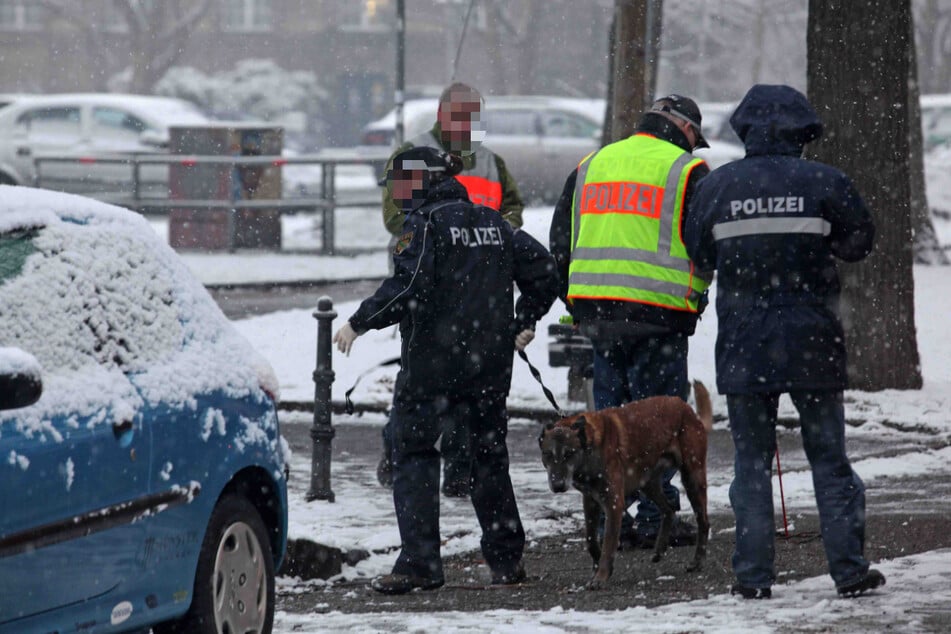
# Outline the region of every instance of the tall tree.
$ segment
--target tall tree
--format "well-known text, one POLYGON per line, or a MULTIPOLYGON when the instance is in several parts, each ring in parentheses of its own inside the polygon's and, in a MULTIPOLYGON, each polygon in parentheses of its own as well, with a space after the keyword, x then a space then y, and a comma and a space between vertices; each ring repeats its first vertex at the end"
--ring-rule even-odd
POLYGON ((602 144, 606 144, 626 137, 633 133, 640 117, 650 102, 656 82, 656 64, 661 20, 662 2, 654 0, 616 0, 614 17, 609 40, 609 63, 610 77, 602 144))
POLYGON ((918 58, 918 46, 914 45, 915 30, 914 25, 915 19, 914 14, 909 24, 913 44, 908 51, 911 57, 909 63, 908 117, 909 121, 910 149, 909 166, 911 181, 911 199, 915 262, 921 264, 933 264, 948 265, 950 260, 941 245, 935 230, 928 201, 925 181, 923 148, 924 144, 922 131, 918 58))
POLYGON ((921 71, 921 93, 944 93, 951 90, 951 66, 946 61, 951 55, 951 3, 947 0, 919 0, 915 2, 919 57, 922 63, 921 71))
MULTIPOLYGON (((103 49, 107 44, 116 24, 122 25, 121 33, 129 56, 129 80, 127 88, 129 92, 147 94, 155 84, 180 57, 190 34, 200 20, 218 0, 167 0, 150 2, 146 0, 109 0, 98 5, 72 0, 36 0, 43 6, 85 32, 90 46, 90 54, 101 68, 108 68, 107 63, 116 55, 103 49)), ((105 79, 101 79, 100 83, 104 88, 105 79)))
POLYGON ((909 110, 909 86, 913 56, 910 0, 869 0, 860 4, 849 0, 809 0, 808 57, 808 93, 826 127, 825 137, 810 150, 815 159, 837 166, 851 176, 871 209, 877 230, 874 254, 859 264, 842 266, 842 312, 849 355, 849 375, 852 388, 870 391, 885 389, 919 389, 922 383, 914 317, 912 177, 909 165, 912 155, 909 110))

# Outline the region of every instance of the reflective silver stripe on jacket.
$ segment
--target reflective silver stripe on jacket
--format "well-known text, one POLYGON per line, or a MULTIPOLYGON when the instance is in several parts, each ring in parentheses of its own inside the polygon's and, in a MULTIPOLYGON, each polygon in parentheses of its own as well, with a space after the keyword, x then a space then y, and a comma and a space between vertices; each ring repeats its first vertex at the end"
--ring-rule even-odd
POLYGON ((712 231, 715 241, 745 236, 763 234, 777 234, 790 233, 813 234, 826 236, 830 234, 831 226, 828 221, 817 217, 765 217, 738 220, 715 224, 712 231))
POLYGON ((574 259, 577 245, 580 234, 580 228, 581 218, 580 205, 588 169, 596 154, 590 156, 580 164, 577 171, 574 198, 572 206, 573 214, 572 223, 572 231, 573 237, 571 257, 574 259))
POLYGON ((644 291, 661 293, 679 297, 684 295, 685 285, 672 282, 667 282, 647 277, 635 277, 629 274, 607 273, 572 273, 569 277, 569 285, 598 286, 611 286, 631 289, 637 291, 644 291))
POLYGON ((673 225, 677 202, 678 187, 682 170, 696 158, 688 152, 684 152, 674 161, 667 175, 661 211, 658 245, 655 252, 619 247, 577 247, 581 219, 580 202, 587 170, 593 157, 580 166, 578 170, 575 193, 573 226, 574 240, 571 256, 571 260, 622 260, 643 262, 667 268, 688 271, 684 267, 685 259, 670 256, 672 243, 673 225))
POLYGON ((690 152, 684 152, 673 164, 668 173, 666 181, 662 207, 659 239, 657 253, 666 257, 670 267, 683 268, 683 259, 669 257, 672 241, 673 225, 678 195, 678 186, 682 170, 695 158, 690 152))
MULTIPOLYGON (((498 170, 494 155, 489 149, 480 144, 474 149, 475 163, 471 170, 464 169, 462 175, 481 177, 493 182, 500 183, 498 170)), ((415 137, 409 140, 410 144, 415 147, 430 147, 441 151, 445 151, 439 142, 430 130, 415 137)))

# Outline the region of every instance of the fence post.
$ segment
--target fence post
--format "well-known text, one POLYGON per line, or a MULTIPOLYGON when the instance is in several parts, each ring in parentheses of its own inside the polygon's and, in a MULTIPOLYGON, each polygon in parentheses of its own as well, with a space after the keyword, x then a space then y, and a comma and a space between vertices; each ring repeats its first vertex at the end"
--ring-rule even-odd
POLYGON ((335 209, 336 205, 335 174, 336 164, 332 161, 322 163, 321 199, 326 205, 322 210, 322 253, 326 255, 333 255, 335 250, 335 209))
POLYGON ((313 441, 311 483, 307 496, 307 501, 318 499, 334 502, 335 497, 330 486, 331 443, 335 433, 332 424, 331 387, 333 382, 331 329, 333 320, 337 315, 330 297, 324 295, 318 299, 317 308, 313 315, 317 322, 317 351, 316 368, 313 374, 315 385, 314 418, 310 434, 313 441))

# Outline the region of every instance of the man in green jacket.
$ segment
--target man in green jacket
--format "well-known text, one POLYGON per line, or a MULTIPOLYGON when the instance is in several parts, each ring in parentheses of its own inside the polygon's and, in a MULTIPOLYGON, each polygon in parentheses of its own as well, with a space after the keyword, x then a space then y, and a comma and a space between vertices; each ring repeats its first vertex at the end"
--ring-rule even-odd
MULTIPOLYGON (((485 126, 481 116, 483 100, 478 91, 464 83, 456 82, 445 88, 439 99, 436 121, 432 129, 408 140, 399 147, 388 160, 384 173, 389 173, 395 156, 413 147, 425 146, 449 152, 462 158, 464 168, 455 177, 465 188, 471 202, 497 210, 513 228, 518 229, 523 225, 522 214, 524 206, 514 179, 507 169, 503 159, 481 144, 485 134, 485 126)), ((470 460, 467 430, 448 428, 443 430, 441 453, 445 461, 442 490, 445 495, 465 498, 469 493, 470 460)), ((392 234, 391 247, 396 248, 399 237, 403 234, 405 214, 394 200, 389 183, 383 190, 383 219, 387 230, 392 234)), ((392 486, 391 444, 388 427, 383 430, 384 449, 377 471, 378 479, 383 486, 392 486)))
MULTIPOLYGON (((455 177, 466 189, 472 202, 495 209, 516 229, 522 226, 523 203, 514 178, 510 174, 502 158, 480 144, 485 135, 484 124, 481 118, 482 98, 479 92, 464 83, 456 82, 446 88, 440 96, 436 122, 432 129, 406 141, 392 154, 383 173, 391 169, 393 157, 406 150, 418 146, 427 146, 450 152, 463 158, 463 171, 455 177)), ((401 235, 405 215, 394 201, 390 189, 386 186, 383 193, 383 219, 387 230, 395 237, 401 235)))

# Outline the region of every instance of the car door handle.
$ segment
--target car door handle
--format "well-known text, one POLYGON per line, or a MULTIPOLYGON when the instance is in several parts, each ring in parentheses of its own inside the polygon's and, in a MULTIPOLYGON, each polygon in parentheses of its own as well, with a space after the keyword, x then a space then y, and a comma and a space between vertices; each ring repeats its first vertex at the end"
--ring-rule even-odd
POLYGON ((30 147, 26 146, 19 146, 16 151, 17 156, 31 156, 31 151, 30 147))

